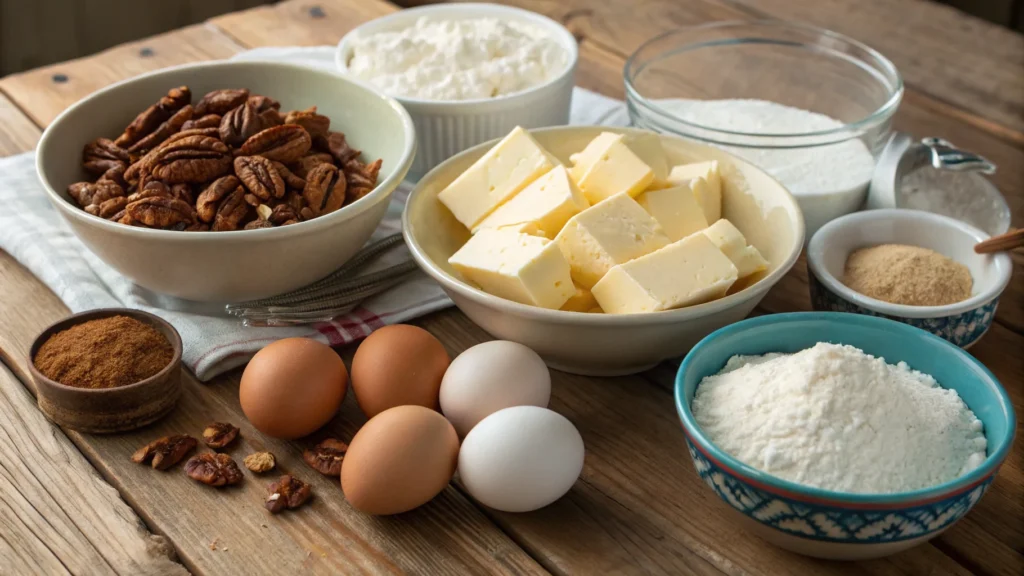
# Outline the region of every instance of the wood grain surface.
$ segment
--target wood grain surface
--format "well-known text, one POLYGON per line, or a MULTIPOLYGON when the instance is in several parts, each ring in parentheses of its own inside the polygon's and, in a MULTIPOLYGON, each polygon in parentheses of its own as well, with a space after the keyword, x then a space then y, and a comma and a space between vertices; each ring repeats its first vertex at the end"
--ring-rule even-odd
MULTIPOLYGON (((113 437, 86 436, 43 425, 82 451, 67 463, 77 475, 91 472, 81 453, 114 486, 155 533, 168 537, 185 567, 197 574, 416 572, 420 573, 707 574, 1017 574, 1024 565, 1024 450, 1016 447, 990 491, 969 516, 933 542, 888 559, 862 563, 827 563, 786 553, 736 529, 726 516, 727 509, 694 475, 670 397, 675 365, 668 362, 642 375, 598 380, 553 372, 552 406, 578 426, 588 450, 583 476, 565 499, 530 515, 498 513, 473 504, 456 482, 428 506, 395 518, 368 518, 348 508, 336 483, 312 473, 301 460, 301 449, 330 433, 348 440, 363 420, 350 398, 327 428, 305 442, 267 440, 248 426, 237 405, 238 370, 203 386, 186 374, 183 401, 169 418, 140 432, 113 437), (198 434, 208 421, 228 420, 242 427, 242 440, 229 451, 238 461, 252 450, 270 449, 283 467, 314 483, 313 506, 295 513, 270 518, 260 505, 266 480, 249 474, 241 487, 220 492, 196 485, 177 470, 161 473, 128 462, 128 454, 147 440, 172 431, 198 434)), ((30 147, 48 122, 79 97, 116 80, 174 63, 222 57, 251 46, 333 44, 353 26, 396 9, 381 0, 292 0, 214 19, 207 24, 124 46, 87 58, 2 79, 0 89, 15 105, 0 100, 0 150, 7 154, 30 147)), ((1017 137, 1019 126, 1003 117, 1024 103, 1024 94, 1013 95, 1014 80, 998 78, 1024 51, 1016 34, 997 48, 974 44, 974 35, 990 30, 973 18, 946 32, 947 45, 961 43, 970 63, 993 70, 969 89, 985 93, 975 98, 938 64, 912 45, 920 40, 888 21, 870 27, 880 2, 835 2, 832 12, 806 1, 803 19, 847 32, 877 47, 896 45, 891 55, 904 70, 917 64, 928 73, 904 73, 912 87, 896 120, 896 128, 920 135, 939 135, 986 155, 1005 168, 995 179, 1013 205, 1016 225, 1024 224, 1024 174, 1011 168, 1024 166, 1024 144, 1017 137)), ((514 2, 565 22, 581 38, 579 85, 621 99, 624 57, 644 38, 683 24, 767 14, 794 18, 785 2, 707 0, 681 3, 671 1, 613 2, 518 0, 514 2)), ((0 252, 0 354, 16 376, 24 378, 24 352, 35 333, 67 311, 53 295, 10 257, 0 252)), ((1024 355, 1012 352, 1024 349, 1024 286, 1019 270, 1002 302, 996 327, 971 351, 1004 382, 1018 411, 1024 414, 1024 355)), ((69 545, 66 559, 44 549, 48 540, 37 537, 17 546, 0 537, 0 573, 8 556, 80 573, 89 548, 69 545)), ((424 317, 419 323, 439 337, 452 355, 490 337, 454 309, 424 317)), ((804 260, 766 296, 757 314, 809 309, 804 260)), ((931 21, 928 6, 901 0, 891 3, 898 9, 920 8, 916 30, 937 26, 950 16, 942 8, 931 21)), ((20 411, 42 420, 23 392, 20 411)), ((0 394, 18 384, 0 372, 0 394)), ((13 451, 11 458, 30 471, 29 456, 13 451)), ((0 420, 19 407, 0 401, 0 420)), ((17 535, 38 533, 22 519, 17 535)), ((7 466, 6 441, 0 438, 0 462, 7 466)), ((14 498, 0 483, 0 505, 14 498)), ((59 499, 51 504, 66 512, 70 504, 59 499)), ((143 543, 153 536, 145 534, 130 541, 143 543)), ((0 528, 10 516, 0 509, 0 528)), ((350 361, 352 348, 341 351, 350 361)))

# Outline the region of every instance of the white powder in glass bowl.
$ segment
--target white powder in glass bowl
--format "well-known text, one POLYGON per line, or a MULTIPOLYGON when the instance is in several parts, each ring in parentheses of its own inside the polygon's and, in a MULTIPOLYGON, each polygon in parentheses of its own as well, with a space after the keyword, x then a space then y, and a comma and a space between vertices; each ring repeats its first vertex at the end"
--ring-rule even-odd
POLYGON ((852 346, 821 343, 794 354, 770 354, 762 356, 734 356, 720 373, 705 378, 698 387, 691 407, 697 423, 713 444, 746 464, 783 479, 818 488, 849 493, 895 493, 917 490, 948 482, 978 467, 985 460, 987 444, 980 422, 953 390, 941 388, 933 377, 911 369, 903 362, 893 366, 852 346))
POLYGON ((375 85, 390 95, 445 101, 483 99, 515 93, 545 83, 561 74, 569 64, 569 57, 564 48, 544 29, 523 22, 499 20, 495 18, 475 18, 444 20, 420 17, 414 25, 405 29, 367 34, 352 39, 352 54, 347 64, 349 73, 375 85))

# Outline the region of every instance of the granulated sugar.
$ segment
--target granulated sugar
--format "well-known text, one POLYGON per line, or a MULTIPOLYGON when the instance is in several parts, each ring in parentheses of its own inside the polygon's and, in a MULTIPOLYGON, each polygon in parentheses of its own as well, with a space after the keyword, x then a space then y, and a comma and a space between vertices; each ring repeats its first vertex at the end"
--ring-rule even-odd
POLYGON ((820 343, 795 354, 733 357, 719 374, 704 378, 697 390, 691 407, 697 423, 715 445, 746 464, 783 479, 818 488, 851 493, 894 493, 920 489, 948 482, 983 463, 987 444, 980 422, 953 390, 941 388, 931 376, 910 369, 904 362, 893 366, 852 346, 820 343))

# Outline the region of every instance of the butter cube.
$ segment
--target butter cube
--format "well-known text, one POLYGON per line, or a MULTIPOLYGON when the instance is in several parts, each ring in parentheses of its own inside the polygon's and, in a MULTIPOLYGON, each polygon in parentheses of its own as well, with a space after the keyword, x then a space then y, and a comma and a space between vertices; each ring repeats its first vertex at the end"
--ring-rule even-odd
POLYGON ((539 177, 553 168, 559 162, 545 150, 522 127, 517 127, 438 194, 438 198, 453 214, 456 218, 468 228, 473 229, 480 221, 539 177))
POLYGON ((591 290, 604 312, 614 314, 641 313, 666 310, 698 304, 722 297, 737 279, 737 268, 704 234, 696 233, 647 255, 614 267, 591 290))
POLYGON ((559 165, 534 181, 476 225, 474 232, 484 228, 498 228, 515 225, 531 224, 531 234, 553 238, 571 217, 589 207, 589 203, 583 194, 572 180, 564 166, 559 165))
POLYGON ((722 192, 722 184, 718 161, 706 161, 697 163, 681 165, 673 167, 669 174, 668 181, 673 185, 689 184, 698 203, 701 207, 708 222, 713 223, 721 218, 722 192))
POLYGON ((669 163, 659 135, 651 133, 641 133, 624 135, 624 142, 635 155, 643 162, 650 167, 654 175, 654 183, 662 183, 667 182, 669 173, 669 163))
POLYGON ((721 219, 702 231, 734 264, 738 270, 738 278, 743 278, 767 268, 768 264, 756 247, 747 245, 747 241, 741 232, 729 221, 725 219, 721 219))
POLYGON ((560 309, 564 311, 589 312, 598 307, 597 301, 590 290, 577 286, 576 285, 574 294, 564 303, 560 309))
POLYGON ((573 156, 574 164, 570 170, 571 175, 591 204, 595 204, 607 198, 623 192, 631 196, 636 196, 649 186, 654 179, 654 172, 625 143, 622 135, 609 132, 604 132, 591 141, 584 150, 573 156))
POLYGON ((557 310, 574 294, 575 289, 571 279, 569 265, 555 243, 547 239, 507 230, 484 229, 469 239, 465 245, 449 258, 449 263, 463 276, 490 294, 525 304, 557 310))
POLYGON ((672 242, 708 227, 708 223, 689 186, 683 185, 673 187, 647 191, 637 197, 638 203, 659 222, 672 242))
POLYGON ((590 289, 614 266, 652 252, 670 243, 669 238, 655 219, 651 216, 627 193, 620 193, 581 212, 568 221, 555 240, 569 264, 573 280, 580 286, 590 289))

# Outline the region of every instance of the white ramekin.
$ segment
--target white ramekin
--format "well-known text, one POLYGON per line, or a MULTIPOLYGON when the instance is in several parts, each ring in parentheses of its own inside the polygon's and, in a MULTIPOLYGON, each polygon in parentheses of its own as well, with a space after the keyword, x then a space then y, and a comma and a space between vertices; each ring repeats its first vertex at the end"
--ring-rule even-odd
POLYGON ((568 54, 568 65, 560 75, 547 83, 516 93, 493 98, 456 101, 431 100, 393 96, 405 108, 413 119, 417 136, 418 150, 408 177, 414 181, 451 156, 476 145, 505 135, 515 127, 535 128, 568 124, 578 51, 576 40, 566 28, 548 17, 527 10, 490 4, 475 4, 428 5, 404 10, 366 23, 349 32, 339 42, 335 55, 336 66, 345 74, 352 51, 351 42, 355 36, 408 27, 421 17, 441 19, 496 18, 501 20, 526 22, 549 31, 568 54))

